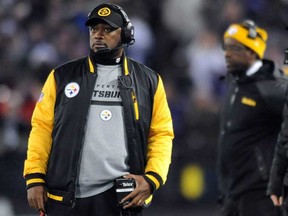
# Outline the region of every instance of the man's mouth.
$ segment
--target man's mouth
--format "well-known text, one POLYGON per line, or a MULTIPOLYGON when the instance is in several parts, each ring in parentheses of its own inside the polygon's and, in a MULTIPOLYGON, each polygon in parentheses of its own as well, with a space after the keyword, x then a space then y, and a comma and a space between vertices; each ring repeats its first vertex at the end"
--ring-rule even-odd
POLYGON ((97 48, 95 49, 100 48, 107 48, 107 45, 105 43, 101 42, 96 42, 94 43, 93 44, 93 49, 94 49, 97 48))

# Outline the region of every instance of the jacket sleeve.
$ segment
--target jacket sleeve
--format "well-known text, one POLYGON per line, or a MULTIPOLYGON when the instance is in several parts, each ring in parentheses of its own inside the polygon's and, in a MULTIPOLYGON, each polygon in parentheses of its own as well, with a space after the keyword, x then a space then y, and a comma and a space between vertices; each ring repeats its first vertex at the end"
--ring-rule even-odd
POLYGON ((28 141, 27 159, 25 160, 24 167, 24 171, 23 175, 26 180, 26 184, 27 188, 38 185, 45 185, 45 175, 46 173, 48 160, 51 148, 52 140, 52 131, 54 119, 54 109, 56 94, 56 87, 54 75, 54 69, 48 77, 43 87, 40 98, 36 104, 32 117, 31 121, 32 127, 28 141))
POLYGON ((285 95, 288 82, 288 79, 281 79, 281 78, 271 82, 268 81, 267 85, 261 85, 260 88, 261 93, 263 96, 263 98, 265 101, 269 110, 269 112, 273 113, 281 118, 281 114, 283 113, 283 110, 285 102, 285 95))
POLYGON ((288 167, 288 131, 288 101, 286 101, 286 102, 283 113, 283 121, 280 133, 279 134, 274 154, 274 156, 270 172, 270 177, 267 190, 267 194, 269 195, 273 194, 278 196, 282 196, 283 182, 286 171, 288 167))
POLYGON ((152 191, 158 188, 166 182, 169 166, 171 162, 172 146, 172 142, 174 135, 171 115, 167 100, 166 95, 161 77, 159 77, 158 85, 154 97, 154 102, 153 106, 152 117, 149 134, 148 140, 147 163, 145 170, 145 177, 152 187, 152 191))

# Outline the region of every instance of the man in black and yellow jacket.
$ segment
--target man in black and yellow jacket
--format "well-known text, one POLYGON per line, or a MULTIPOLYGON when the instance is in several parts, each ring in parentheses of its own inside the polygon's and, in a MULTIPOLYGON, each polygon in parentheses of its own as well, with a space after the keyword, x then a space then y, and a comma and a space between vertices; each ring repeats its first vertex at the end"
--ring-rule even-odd
POLYGON ((264 29, 257 27, 253 21, 249 20, 242 23, 230 25, 224 35, 224 42, 223 46, 228 74, 227 73, 228 88, 227 95, 222 105, 220 112, 220 118, 219 153, 218 157, 219 167, 219 188, 221 195, 221 216, 277 216, 281 215, 279 207, 274 207, 272 202, 266 192, 273 155, 278 133, 280 129, 282 120, 282 112, 284 105, 287 83, 287 79, 281 70, 277 69, 272 61, 263 58, 266 47, 267 33, 264 29))
POLYGON ((74 215, 95 215, 99 216, 130 215, 141 215, 142 208, 151 202, 153 192, 165 183, 171 159, 173 132, 172 120, 163 84, 160 76, 149 68, 127 57, 123 48, 134 43, 134 28, 129 19, 121 7, 113 4, 101 4, 92 10, 86 22, 90 33, 90 52, 89 56, 69 62, 58 67, 52 71, 46 81, 32 117, 32 129, 29 138, 27 156, 24 167, 24 176, 27 182, 27 194, 29 205, 37 210, 44 212, 49 216, 74 215), (114 180, 122 177, 127 180, 134 179, 136 183, 134 190, 118 202, 114 180))

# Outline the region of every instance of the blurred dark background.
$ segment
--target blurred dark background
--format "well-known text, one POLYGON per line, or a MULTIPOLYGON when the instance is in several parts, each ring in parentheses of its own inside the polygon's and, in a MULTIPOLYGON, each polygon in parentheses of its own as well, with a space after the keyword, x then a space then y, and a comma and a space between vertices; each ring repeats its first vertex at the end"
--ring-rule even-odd
POLYGON ((144 213, 151 216, 174 215, 216 216, 218 211, 217 202, 217 176, 216 169, 218 126, 218 110, 226 85, 218 78, 226 72, 221 46, 223 33, 230 23, 242 21, 249 18, 268 31, 269 35, 266 57, 271 59, 286 72, 287 68, 283 64, 285 47, 287 43, 285 28, 287 24, 288 8, 288 0, 180 0, 116 0, 112 1, 72 0, 0 0, 0 216, 27 216, 38 215, 27 206, 25 184, 22 176, 24 160, 26 156, 27 141, 30 128, 30 118, 44 82, 52 68, 67 61, 80 57, 88 53, 88 30, 84 25, 88 12, 99 3, 112 2, 122 6, 135 26, 136 43, 127 49, 128 55, 152 68, 162 76, 166 90, 174 122, 175 135, 172 162, 166 186, 157 191, 152 205, 144 213))

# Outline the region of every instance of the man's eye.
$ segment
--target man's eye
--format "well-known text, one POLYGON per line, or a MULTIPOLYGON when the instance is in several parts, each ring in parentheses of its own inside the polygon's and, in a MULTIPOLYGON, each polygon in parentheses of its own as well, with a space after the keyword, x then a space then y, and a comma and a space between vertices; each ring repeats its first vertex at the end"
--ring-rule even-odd
POLYGON ((110 28, 105 28, 105 32, 111 32, 113 30, 110 28))
POLYGON ((246 48, 241 46, 231 45, 223 45, 222 49, 224 50, 222 51, 226 51, 239 52, 245 50, 246 48))
POLYGON ((97 29, 95 28, 91 28, 91 32, 93 32, 93 33, 97 31, 97 29))

